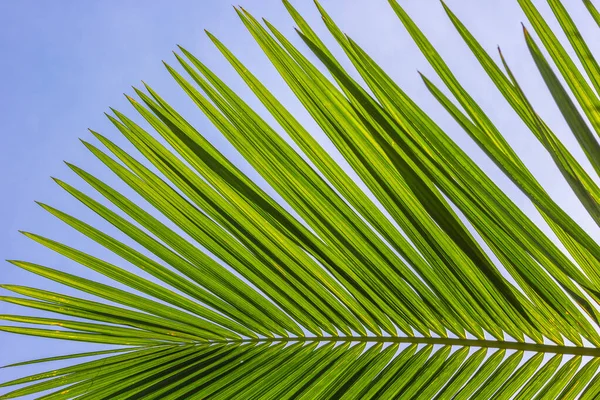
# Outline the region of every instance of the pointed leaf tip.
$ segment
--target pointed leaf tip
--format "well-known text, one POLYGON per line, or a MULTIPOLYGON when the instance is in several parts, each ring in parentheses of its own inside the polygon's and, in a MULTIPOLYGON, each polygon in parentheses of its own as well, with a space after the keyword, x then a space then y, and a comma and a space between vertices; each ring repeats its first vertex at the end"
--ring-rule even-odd
POLYGON ((39 236, 30 232, 24 231, 19 231, 19 233, 23 234, 25 236, 30 238, 32 237, 36 237, 39 236))
POLYGON ((214 42, 214 41, 218 41, 218 40, 215 35, 213 35, 210 31, 206 30, 205 31, 206 35, 214 42))
POLYGON ((497 46, 497 50, 499 54, 499 55, 504 61, 504 58, 502 50, 500 46, 497 46))

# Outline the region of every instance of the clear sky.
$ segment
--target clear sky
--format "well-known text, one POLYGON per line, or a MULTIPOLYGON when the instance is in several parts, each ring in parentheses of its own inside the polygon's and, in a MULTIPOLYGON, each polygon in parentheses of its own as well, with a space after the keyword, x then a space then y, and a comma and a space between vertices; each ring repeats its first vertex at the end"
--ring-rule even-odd
MULTIPOLYGON (((206 28, 220 39, 322 139, 322 135, 308 118, 246 31, 228 2, 220 0, 162 0, 46 1, 0 1, 0 258, 21 259, 106 281, 20 235, 18 229, 38 233, 111 260, 115 258, 50 216, 32 201, 39 200, 69 212, 112 233, 111 229, 62 191, 49 177, 56 176, 80 188, 86 188, 61 161, 66 160, 82 167, 120 188, 120 184, 85 150, 77 138, 92 140, 86 128, 92 128, 124 144, 102 114, 111 106, 133 115, 122 95, 143 80, 151 85, 242 168, 246 165, 195 108, 164 69, 161 60, 175 64, 171 52, 180 44, 192 51, 253 104, 257 104, 240 80, 202 32, 206 28)), ((383 68, 473 156, 536 221, 541 221, 529 203, 492 165, 428 93, 417 74, 419 69, 435 82, 439 81, 389 7, 386 0, 322 0, 323 4, 343 30, 364 47, 383 68)), ((437 47, 459 79, 483 107, 549 193, 583 226, 599 238, 597 230, 562 180, 548 156, 496 91, 450 24, 438 0, 401 0, 403 5, 437 47)), ((496 46, 500 44, 509 63, 539 112, 584 165, 588 165, 553 103, 525 47, 520 25, 525 18, 515 1, 447 0, 448 4, 496 59, 496 46)), ((90 345, 0 334, 0 364, 91 349, 90 345)), ((293 31, 293 24, 279 0, 239 0, 240 4, 257 17, 265 17, 300 44, 293 31)), ((3 262, 0 268, 0 281, 55 290, 64 289, 3 262)), ((578 22, 593 51, 600 55, 600 33, 578 0, 565 4, 578 22)), ((326 33, 311 1, 292 2, 319 32, 326 33)), ((35 371, 34 367, 0 370, 0 382, 35 371)), ((0 303, 0 314, 19 313, 23 310, 0 303)), ((544 1, 537 1, 552 26, 557 26, 544 1)))

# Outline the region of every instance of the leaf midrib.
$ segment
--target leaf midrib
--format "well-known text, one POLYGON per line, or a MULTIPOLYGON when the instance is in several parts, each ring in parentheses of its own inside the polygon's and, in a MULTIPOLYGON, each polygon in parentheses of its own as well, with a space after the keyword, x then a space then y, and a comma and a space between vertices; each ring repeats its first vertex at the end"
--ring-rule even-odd
POLYGON ((398 343, 421 344, 476 347, 538 352, 554 354, 577 355, 581 356, 600 357, 600 348, 580 346, 565 346, 506 341, 449 338, 413 337, 400 337, 380 336, 376 337, 358 336, 341 336, 337 337, 327 336, 321 337, 293 337, 261 338, 221 340, 212 340, 208 343, 232 344, 233 343, 270 343, 293 342, 349 342, 382 343, 398 343))

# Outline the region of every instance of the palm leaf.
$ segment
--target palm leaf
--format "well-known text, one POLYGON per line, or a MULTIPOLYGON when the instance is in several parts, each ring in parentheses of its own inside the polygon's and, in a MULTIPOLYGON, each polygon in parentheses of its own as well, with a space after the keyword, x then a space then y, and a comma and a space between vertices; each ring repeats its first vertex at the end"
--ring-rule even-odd
MULTIPOLYGON (((239 18, 291 90, 349 166, 348 171, 224 44, 208 32, 210 39, 270 114, 261 115, 195 56, 181 46, 175 56, 180 69, 164 64, 178 85, 269 186, 261 187, 227 158, 147 84, 127 98, 138 114, 137 122, 114 108, 108 118, 137 151, 135 156, 99 132, 91 131, 98 144, 82 141, 89 152, 150 206, 146 208, 81 167, 67 164, 91 189, 89 194, 57 178, 60 187, 123 234, 120 240, 64 211, 40 202, 42 208, 110 252, 111 262, 31 232, 24 235, 118 284, 112 286, 28 261, 10 261, 18 267, 88 295, 79 297, 18 285, 3 285, 1 301, 58 316, 0 315, 0 330, 12 333, 117 346, 111 349, 25 361, 6 366, 13 367, 90 357, 94 359, 4 382, 4 399, 30 395, 53 399, 190 398, 465 398, 498 399, 595 398, 600 395, 600 309, 600 246, 542 187, 486 113, 462 85, 434 47, 397 1, 390 0, 391 7, 446 87, 446 91, 421 74, 427 89, 510 180, 529 198, 560 242, 555 242, 381 69, 368 53, 342 31, 317 2, 326 27, 363 81, 359 82, 288 1, 284 2, 304 43, 321 64, 317 66, 268 21, 260 22, 244 9, 236 8, 239 18)), ((584 69, 582 73, 530 0, 518 1, 551 59, 547 58, 533 36, 525 29, 525 42, 552 97, 592 167, 590 172, 566 147, 536 111, 502 53, 498 65, 446 4, 442 4, 456 30, 502 95, 549 155, 592 219, 599 223, 598 155, 600 67, 565 7, 558 0, 547 1, 584 69)), ((590 1, 584 3, 597 21, 599 13, 590 1)))

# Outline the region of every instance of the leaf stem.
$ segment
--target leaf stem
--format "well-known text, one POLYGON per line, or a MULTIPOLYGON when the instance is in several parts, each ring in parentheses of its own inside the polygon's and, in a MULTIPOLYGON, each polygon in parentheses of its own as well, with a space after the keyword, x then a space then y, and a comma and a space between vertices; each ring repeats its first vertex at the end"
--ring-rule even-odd
POLYGON ((538 352, 557 354, 578 355, 583 356, 600 357, 600 348, 592 347, 570 346, 564 346, 518 342, 487 340, 450 338, 416 337, 396 337, 374 336, 362 336, 336 337, 328 336, 326 337, 303 337, 244 339, 232 340, 220 340, 210 341, 210 343, 263 343, 272 342, 276 343, 285 342, 357 342, 390 343, 425 344, 438 345, 464 346, 538 352))

